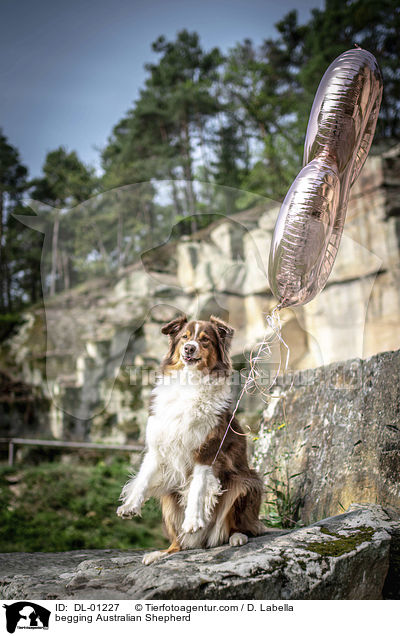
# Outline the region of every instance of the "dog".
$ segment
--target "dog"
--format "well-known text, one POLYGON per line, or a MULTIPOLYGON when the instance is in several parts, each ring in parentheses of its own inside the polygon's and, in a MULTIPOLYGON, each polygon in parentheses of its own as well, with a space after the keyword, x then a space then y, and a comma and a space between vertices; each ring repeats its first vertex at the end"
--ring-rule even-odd
POLYGON ((229 352, 234 329, 217 317, 211 316, 209 321, 189 321, 183 314, 162 327, 161 332, 169 337, 169 349, 161 365, 161 373, 152 392, 149 417, 146 432, 146 452, 138 474, 126 483, 121 494, 122 505, 117 509, 117 514, 124 518, 140 514, 143 503, 151 496, 160 498, 165 531, 171 543, 169 549, 147 553, 142 562, 147 565, 182 549, 215 547, 228 542, 232 547, 247 543, 248 537, 263 534, 266 530, 259 517, 263 488, 260 476, 248 465, 246 437, 236 419, 232 419, 230 389, 231 363, 229 352))

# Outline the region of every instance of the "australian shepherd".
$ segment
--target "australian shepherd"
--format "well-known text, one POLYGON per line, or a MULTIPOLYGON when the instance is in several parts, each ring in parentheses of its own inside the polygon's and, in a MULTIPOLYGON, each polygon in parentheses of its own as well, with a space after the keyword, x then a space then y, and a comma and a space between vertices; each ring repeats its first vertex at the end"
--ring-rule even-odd
POLYGON ((227 428, 232 416, 230 390, 231 363, 229 353, 234 330, 223 321, 213 316, 207 321, 188 321, 186 316, 180 316, 162 327, 161 332, 169 336, 169 350, 162 363, 160 376, 152 393, 150 412, 146 432, 146 452, 138 474, 126 483, 121 494, 122 505, 116 511, 121 518, 139 515, 144 502, 151 496, 160 498, 165 529, 171 544, 167 550, 152 552, 144 556, 143 563, 149 564, 163 557, 183 549, 213 547, 229 542, 233 547, 245 544, 249 536, 256 536, 266 531, 258 517, 263 489, 261 480, 257 473, 248 466, 246 438, 235 418, 227 428))

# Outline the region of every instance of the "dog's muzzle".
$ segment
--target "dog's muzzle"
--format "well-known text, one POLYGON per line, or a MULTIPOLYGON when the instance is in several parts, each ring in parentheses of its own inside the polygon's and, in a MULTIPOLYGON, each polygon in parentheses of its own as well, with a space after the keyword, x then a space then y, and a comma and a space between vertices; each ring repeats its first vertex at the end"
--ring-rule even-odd
POLYGON ((181 356, 183 361, 187 364, 192 364, 199 361, 200 359, 198 356, 199 348, 198 344, 194 341, 190 341, 185 343, 181 356))

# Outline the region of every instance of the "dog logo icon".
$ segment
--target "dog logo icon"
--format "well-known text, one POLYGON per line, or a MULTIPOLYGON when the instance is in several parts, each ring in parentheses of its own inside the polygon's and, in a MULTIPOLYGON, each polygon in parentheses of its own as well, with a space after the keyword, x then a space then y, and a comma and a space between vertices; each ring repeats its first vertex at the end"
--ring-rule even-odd
POLYGON ((48 629, 49 619, 51 612, 47 609, 35 603, 21 601, 23 602, 16 602, 9 605, 3 605, 6 611, 6 623, 7 631, 11 634, 15 633, 16 628, 21 629, 48 629))

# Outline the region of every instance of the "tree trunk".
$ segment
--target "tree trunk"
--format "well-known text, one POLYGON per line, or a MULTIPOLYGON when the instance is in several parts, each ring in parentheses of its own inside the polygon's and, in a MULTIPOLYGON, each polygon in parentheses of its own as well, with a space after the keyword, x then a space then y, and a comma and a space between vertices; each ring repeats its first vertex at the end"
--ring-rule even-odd
POLYGON ((11 285, 11 277, 9 268, 6 262, 4 262, 4 273, 6 290, 7 304, 7 309, 10 313, 12 311, 12 307, 13 303, 12 304, 11 285))
POLYGON ((118 216, 117 239, 117 252, 118 264, 118 268, 119 270, 122 266, 123 237, 123 219, 121 211, 118 211, 118 216))
POLYGON ((2 190, 0 190, 0 310, 2 310, 6 307, 5 296, 5 271, 6 265, 4 261, 3 237, 4 219, 3 221, 4 207, 4 194, 2 190))
POLYGON ((54 296, 56 291, 57 263, 58 265, 58 241, 59 229, 60 217, 60 213, 57 209, 55 220, 54 219, 52 242, 52 263, 50 279, 50 296, 54 296))
POLYGON ((30 303, 35 304, 37 300, 38 296, 37 289, 37 278, 36 278, 34 270, 32 266, 30 274, 30 296, 31 294, 30 303))
MULTIPOLYGON (((179 198, 178 190, 176 186, 175 179, 171 168, 169 165, 168 172, 169 176, 171 180, 172 192, 173 200, 176 216, 181 216, 183 211, 180 203, 179 198)), ((168 134, 167 133, 164 126, 160 125, 160 132, 163 143, 167 145, 169 144, 168 134)))
POLYGON ((109 260, 108 255, 105 249, 103 242, 101 238, 101 234, 95 222, 91 221, 89 221, 90 226, 92 227, 96 235, 97 241, 97 245, 100 253, 104 261, 104 264, 107 271, 109 268, 109 260))
POLYGON ((66 253, 64 249, 61 253, 62 264, 63 270, 64 285, 64 289, 69 290, 70 288, 70 284, 69 263, 69 257, 67 253, 66 253))
POLYGON ((225 188, 224 190, 225 202, 225 206, 227 217, 235 212, 235 193, 233 189, 231 188, 225 188))
POLYGON ((144 209, 147 219, 147 223, 149 230, 149 236, 151 247, 154 247, 153 243, 154 241, 154 229, 155 229, 154 225, 153 210, 153 206, 151 201, 147 201, 144 205, 144 209))
POLYGON ((183 122, 184 150, 185 156, 184 165, 184 169, 189 210, 189 213, 191 217, 191 230, 193 234, 197 229, 197 222, 195 218, 195 197, 192 180, 193 179, 192 168, 192 162, 190 152, 190 140, 188 124, 185 118, 183 122))
POLYGON ((200 148, 203 164, 206 183, 205 189, 210 213, 212 210, 212 192, 213 190, 210 184, 210 175, 211 171, 210 171, 208 163, 205 152, 205 142, 204 138, 203 127, 200 116, 198 114, 197 119, 197 125, 199 133, 200 144, 200 148))
POLYGON ((58 250, 57 265, 57 273, 56 280, 60 281, 59 282, 58 289, 56 284, 56 291, 63 291, 65 290, 65 284, 63 266, 62 251, 58 250), (64 284, 64 287, 62 287, 62 284, 64 284))
POLYGON ((170 170, 170 174, 172 191, 173 200, 176 216, 181 216, 183 212, 179 197, 178 189, 177 189, 175 181, 174 176, 170 170))

